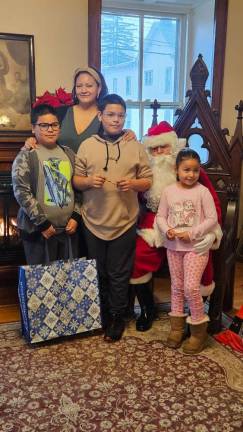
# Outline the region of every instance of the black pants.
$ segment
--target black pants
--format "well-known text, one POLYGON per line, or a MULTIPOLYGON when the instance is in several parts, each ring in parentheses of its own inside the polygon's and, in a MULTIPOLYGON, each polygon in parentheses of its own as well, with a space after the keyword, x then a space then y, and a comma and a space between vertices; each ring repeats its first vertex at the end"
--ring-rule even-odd
MULTIPOLYGON (((23 243, 27 264, 31 265, 36 264, 47 264, 46 257, 45 242, 47 242, 48 253, 49 255, 49 260, 52 261, 63 259, 65 260, 69 258, 68 235, 64 232, 53 236, 47 240, 40 234, 32 239, 23 239, 23 243)), ((78 234, 76 233, 70 236, 72 246, 72 250, 73 258, 78 257, 78 234)))
POLYGON ((77 231, 79 239, 78 240, 78 251, 79 257, 87 257, 88 255, 87 247, 85 238, 84 229, 85 226, 82 219, 82 215, 81 218, 81 220, 79 224, 79 226, 77 231))
POLYGON ((85 226, 84 231, 88 252, 88 257, 96 259, 98 271, 101 303, 102 313, 110 312, 112 314, 119 314, 123 315, 126 309, 128 302, 128 293, 129 281, 132 272, 135 250, 136 226, 134 225, 119 237, 113 240, 103 240, 97 237, 88 230, 85 226))

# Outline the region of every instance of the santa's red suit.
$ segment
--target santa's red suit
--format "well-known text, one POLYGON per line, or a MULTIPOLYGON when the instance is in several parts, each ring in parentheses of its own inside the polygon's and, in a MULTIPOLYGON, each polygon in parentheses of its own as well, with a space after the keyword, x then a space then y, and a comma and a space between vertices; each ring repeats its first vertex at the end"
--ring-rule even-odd
MULTIPOLYGON (((143 201, 141 214, 138 226, 138 233, 136 241, 136 250, 134 267, 132 277, 130 283, 135 286, 140 306, 146 306, 146 302, 151 304, 152 299, 146 298, 148 289, 146 286, 151 279, 153 273, 160 269, 166 257, 166 251, 163 247, 163 238, 156 224, 155 218, 159 204, 161 194, 164 187, 176 181, 175 167, 175 159, 178 151, 185 146, 187 140, 178 138, 173 128, 166 122, 161 122, 160 124, 149 129, 148 134, 144 139, 144 144, 147 149, 150 160, 153 173, 153 184, 150 190, 145 193, 142 198, 143 201), (156 154, 155 150, 159 148, 162 149, 156 154)), ((208 188, 213 197, 217 212, 219 224, 215 232, 207 235, 195 248, 195 252, 202 253, 211 248, 218 249, 222 235, 220 226, 221 222, 221 209, 219 199, 205 171, 201 168, 200 173, 199 182, 208 188)), ((201 283, 201 292, 203 296, 207 296, 211 294, 214 288, 212 256, 210 251, 208 263, 203 275, 201 283)), ((137 329, 143 331, 143 324, 140 329, 139 322, 137 322, 137 329)), ((146 307, 144 307, 144 313, 146 316, 146 307)))

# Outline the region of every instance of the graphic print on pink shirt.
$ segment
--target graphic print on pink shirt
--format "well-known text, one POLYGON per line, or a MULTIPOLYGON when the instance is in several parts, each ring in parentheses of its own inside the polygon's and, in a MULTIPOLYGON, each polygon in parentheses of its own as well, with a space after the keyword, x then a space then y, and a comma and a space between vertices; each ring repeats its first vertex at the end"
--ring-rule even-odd
POLYGON ((195 218, 196 212, 196 210, 191 200, 187 200, 182 203, 178 202, 172 204, 169 209, 168 222, 169 226, 173 228, 180 227, 189 227, 193 226, 195 218))

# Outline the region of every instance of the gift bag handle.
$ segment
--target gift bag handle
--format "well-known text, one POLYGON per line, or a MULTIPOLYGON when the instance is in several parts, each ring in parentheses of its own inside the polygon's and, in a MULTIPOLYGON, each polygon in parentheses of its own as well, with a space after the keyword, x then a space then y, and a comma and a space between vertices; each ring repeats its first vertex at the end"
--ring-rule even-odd
MULTIPOLYGON (((68 260, 73 260, 73 257, 72 244, 70 235, 67 235, 68 239, 68 260)), ((48 241, 49 240, 45 239, 45 264, 48 265, 50 264, 50 260, 48 246, 48 241)))
POLYGON ((73 255, 72 246, 71 237, 70 235, 66 236, 68 237, 68 252, 69 256, 68 260, 73 260, 73 255))

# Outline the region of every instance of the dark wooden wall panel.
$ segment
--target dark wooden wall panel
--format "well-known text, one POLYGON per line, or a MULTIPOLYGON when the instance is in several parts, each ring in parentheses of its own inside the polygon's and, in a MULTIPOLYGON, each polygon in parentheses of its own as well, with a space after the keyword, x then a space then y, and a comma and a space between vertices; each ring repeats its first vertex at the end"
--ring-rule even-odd
POLYGON ((222 103, 223 82, 224 72, 225 54, 226 44, 227 24, 228 8, 228 0, 215 0, 215 14, 214 18, 215 22, 215 33, 214 56, 213 81, 212 90, 212 101, 211 105, 213 110, 217 113, 219 124, 221 119, 222 103))
POLYGON ((101 14, 102 0, 89 0, 88 3, 88 62, 89 66, 93 66, 100 70, 101 62, 101 49, 100 45, 101 41, 101 14))

